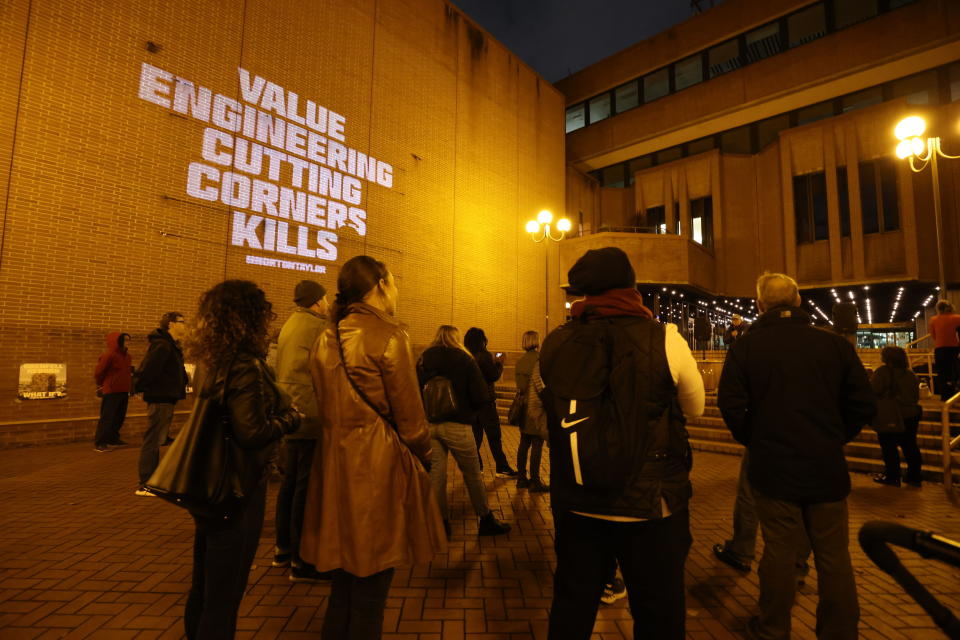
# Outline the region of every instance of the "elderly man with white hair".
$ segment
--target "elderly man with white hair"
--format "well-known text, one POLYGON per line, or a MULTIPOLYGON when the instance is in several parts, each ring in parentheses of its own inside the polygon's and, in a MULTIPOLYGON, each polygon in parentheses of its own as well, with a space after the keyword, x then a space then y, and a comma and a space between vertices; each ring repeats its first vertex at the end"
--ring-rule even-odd
POLYGON ((753 491, 765 545, 758 572, 760 580, 759 616, 751 619, 747 630, 749 638, 786 639, 790 638, 791 610, 796 594, 795 561, 809 538, 818 574, 817 638, 857 640, 859 613, 856 586, 848 548, 849 536, 846 498, 851 488, 843 448, 874 416, 877 402, 863 367, 852 345, 837 334, 814 327, 810 315, 800 308, 801 301, 796 282, 785 274, 767 273, 757 279, 759 318, 728 352, 717 394, 720 411, 732 435, 749 450, 748 478, 753 491))

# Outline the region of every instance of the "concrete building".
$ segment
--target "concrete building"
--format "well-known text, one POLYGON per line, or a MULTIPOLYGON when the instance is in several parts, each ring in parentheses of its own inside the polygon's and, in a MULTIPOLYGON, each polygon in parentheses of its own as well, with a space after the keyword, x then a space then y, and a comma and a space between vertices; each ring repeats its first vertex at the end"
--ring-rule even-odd
MULTIPOLYGON (((523 236, 523 222, 542 209, 563 210, 563 95, 443 0, 197 1, 8 0, 0 4, 0 294, 0 447, 92 437, 98 406, 92 375, 107 331, 132 333, 131 351, 137 363, 147 347, 144 337, 168 310, 192 314, 200 293, 225 277, 252 279, 265 289, 278 315, 277 330, 291 310, 294 285, 310 276, 334 290, 339 264, 363 252, 384 260, 397 277, 401 293, 399 317, 408 324, 415 344, 427 344, 440 323, 483 327, 497 349, 518 348, 523 331, 544 326, 544 248, 523 236), (66 365, 66 396, 54 401, 18 398, 22 364, 66 365)), ((64 368, 35 367, 30 370, 60 389, 64 368)), ((145 405, 132 401, 126 433, 134 433, 142 423, 145 405)), ((549 247, 552 272, 557 270, 556 245, 549 247)), ((562 297, 554 297, 555 317, 562 318, 562 297)))
MULTIPOLYGON (((567 99, 567 212, 581 228, 581 236, 562 243, 561 274, 586 249, 615 243, 631 254, 640 282, 682 287, 694 295, 752 298, 754 279, 763 270, 783 271, 795 277, 828 315, 836 287, 873 287, 872 324, 910 322, 939 279, 930 169, 915 174, 895 153, 894 127, 901 118, 918 113, 928 120, 928 135, 942 136, 946 153, 960 154, 960 4, 946 0, 771 0, 728 0, 707 11, 556 83, 567 99)), ((960 161, 941 161, 945 279, 956 288, 960 280, 960 161)), ((858 300, 866 323, 865 295, 858 300)))

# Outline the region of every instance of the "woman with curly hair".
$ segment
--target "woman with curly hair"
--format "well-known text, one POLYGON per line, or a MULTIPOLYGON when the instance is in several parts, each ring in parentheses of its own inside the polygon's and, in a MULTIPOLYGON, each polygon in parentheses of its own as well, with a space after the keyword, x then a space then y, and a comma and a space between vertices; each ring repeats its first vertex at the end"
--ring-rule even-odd
POLYGON ((313 460, 299 554, 320 572, 333 571, 332 587, 322 631, 323 640, 372 640, 380 638, 386 601, 395 567, 427 563, 446 547, 443 524, 426 469, 431 458, 430 434, 422 405, 409 335, 395 316, 398 292, 394 278, 383 263, 368 256, 357 256, 343 264, 338 279, 338 291, 331 314, 333 322, 317 339, 309 360, 320 409, 319 455, 313 460))
POLYGON ((256 283, 240 280, 226 280, 203 293, 187 344, 187 352, 199 363, 196 378, 197 397, 190 420, 204 420, 203 427, 222 426, 230 432, 236 456, 235 477, 227 478, 230 486, 243 488, 239 497, 223 515, 192 514, 195 524, 193 575, 184 619, 187 638, 208 640, 234 638, 238 610, 258 544, 264 518, 266 487, 265 471, 280 437, 298 429, 301 416, 277 386, 271 371, 264 362, 267 349, 268 325, 274 317, 271 304, 256 283))

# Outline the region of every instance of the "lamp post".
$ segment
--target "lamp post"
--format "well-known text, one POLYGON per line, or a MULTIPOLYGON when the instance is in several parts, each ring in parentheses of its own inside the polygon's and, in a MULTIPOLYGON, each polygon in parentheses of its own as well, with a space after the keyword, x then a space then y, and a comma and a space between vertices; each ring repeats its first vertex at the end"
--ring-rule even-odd
MULTIPOLYGON (((553 222, 553 213, 545 209, 539 212, 536 219, 528 221, 525 226, 525 230, 529 233, 532 240, 537 243, 549 241, 559 242, 572 227, 571 221, 564 217, 556 221, 556 230, 559 234, 555 237, 550 227, 553 222)), ((549 257, 545 246, 545 330, 544 337, 549 331, 549 257)))
POLYGON ((929 163, 931 167, 938 263, 940 297, 944 297, 947 291, 945 278, 943 236, 938 163, 938 158, 956 159, 960 156, 950 156, 942 151, 940 137, 930 137, 925 140, 921 137, 926 129, 926 122, 920 116, 910 116, 897 123, 894 133, 899 142, 896 148, 896 155, 902 159, 908 158, 911 170, 919 174, 929 163))

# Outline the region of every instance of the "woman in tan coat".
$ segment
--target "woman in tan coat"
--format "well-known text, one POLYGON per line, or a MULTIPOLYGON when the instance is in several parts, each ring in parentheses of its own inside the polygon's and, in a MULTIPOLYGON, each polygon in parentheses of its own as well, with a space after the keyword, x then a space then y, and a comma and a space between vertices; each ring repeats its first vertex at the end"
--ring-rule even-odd
POLYGON ((334 571, 331 594, 322 631, 323 640, 346 638, 380 639, 385 602, 395 567, 426 563, 446 548, 443 524, 426 468, 431 457, 430 435, 423 409, 409 337, 403 325, 394 318, 398 291, 393 277, 382 263, 365 255, 348 260, 341 269, 331 325, 321 334, 311 353, 311 369, 320 409, 321 435, 311 474, 300 554, 319 571, 334 571))

